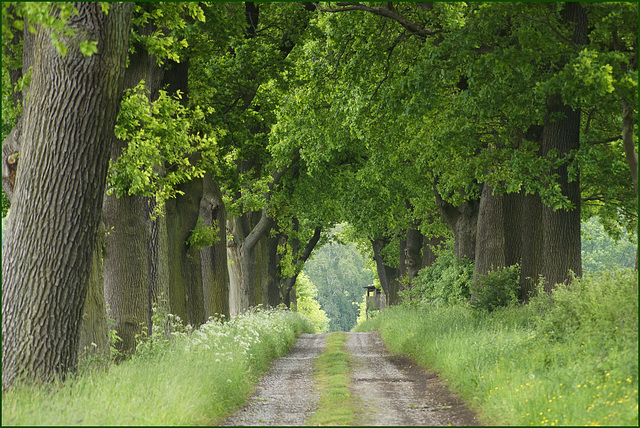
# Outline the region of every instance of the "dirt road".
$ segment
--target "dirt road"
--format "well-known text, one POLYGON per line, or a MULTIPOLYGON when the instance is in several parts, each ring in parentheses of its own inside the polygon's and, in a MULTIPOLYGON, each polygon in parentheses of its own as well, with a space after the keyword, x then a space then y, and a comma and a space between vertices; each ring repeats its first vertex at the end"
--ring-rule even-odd
MULTIPOLYGON (((362 333, 348 333, 346 348, 351 355, 353 387, 352 394, 360 398, 363 408, 359 413, 363 416, 360 425, 405 426, 479 425, 474 415, 452 392, 447 389, 435 373, 426 372, 405 357, 389 355, 377 331, 362 333)), ((275 361, 270 371, 262 378, 248 404, 229 418, 221 425, 230 426, 238 425, 251 426, 263 425, 270 426, 302 426, 317 406, 318 395, 313 382, 313 361, 325 348, 326 334, 316 335, 303 334, 288 355, 275 361)))

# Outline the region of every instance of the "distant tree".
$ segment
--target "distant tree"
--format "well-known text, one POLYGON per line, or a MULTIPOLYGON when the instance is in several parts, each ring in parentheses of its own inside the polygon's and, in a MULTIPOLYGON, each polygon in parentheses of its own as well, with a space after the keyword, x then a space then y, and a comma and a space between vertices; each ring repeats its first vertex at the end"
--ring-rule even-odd
POLYGON ((582 223, 582 253, 583 269, 584 273, 593 273, 605 270, 619 268, 633 268, 634 266, 637 244, 637 234, 622 233, 616 240, 606 233, 604 227, 600 224, 599 219, 594 217, 582 223))
POLYGON ((336 242, 330 242, 316 250, 311 258, 305 265, 304 272, 318 289, 318 302, 330 319, 330 331, 348 331, 355 325, 359 312, 358 304, 362 299, 363 287, 372 283, 374 276, 373 271, 367 267, 364 257, 358 251, 355 243, 343 244, 336 242))

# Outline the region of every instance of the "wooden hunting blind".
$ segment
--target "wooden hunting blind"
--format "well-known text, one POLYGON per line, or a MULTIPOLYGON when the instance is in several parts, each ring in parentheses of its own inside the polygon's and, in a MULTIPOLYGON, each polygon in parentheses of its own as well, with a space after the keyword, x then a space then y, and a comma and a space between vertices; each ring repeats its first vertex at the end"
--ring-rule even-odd
POLYGON ((385 307, 385 300, 381 290, 372 285, 362 287, 367 290, 366 299, 366 307, 365 311, 367 320, 368 318, 369 310, 379 310, 385 307))

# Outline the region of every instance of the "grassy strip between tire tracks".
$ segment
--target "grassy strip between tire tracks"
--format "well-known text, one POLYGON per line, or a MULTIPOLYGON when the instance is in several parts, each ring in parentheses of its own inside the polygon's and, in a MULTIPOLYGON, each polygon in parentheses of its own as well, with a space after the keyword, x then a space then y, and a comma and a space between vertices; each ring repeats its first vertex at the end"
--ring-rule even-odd
POLYGON ((352 383, 349 353, 344 350, 344 346, 347 340, 346 332, 333 332, 327 336, 327 349, 315 360, 315 380, 320 392, 320 397, 317 411, 306 421, 306 425, 324 425, 341 426, 358 425, 358 409, 360 408, 357 397, 351 396, 350 387, 352 383))

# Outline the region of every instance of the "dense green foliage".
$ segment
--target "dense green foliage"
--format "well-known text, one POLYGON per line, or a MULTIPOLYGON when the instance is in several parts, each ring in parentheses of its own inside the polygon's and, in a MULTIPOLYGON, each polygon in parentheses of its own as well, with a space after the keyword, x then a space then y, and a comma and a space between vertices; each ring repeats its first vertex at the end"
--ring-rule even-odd
POLYGON ((330 321, 325 311, 321 309, 320 305, 317 301, 318 289, 304 273, 300 273, 297 278, 295 286, 297 302, 296 309, 297 312, 309 319, 315 328, 315 333, 326 333, 329 329, 329 323, 330 321))
POLYGON ((133 89, 126 91, 122 101, 115 131, 115 137, 128 141, 128 145, 116 161, 111 164, 108 194, 115 192, 118 197, 125 194, 151 196, 156 199, 158 213, 166 200, 182 193, 176 189, 178 185, 203 176, 206 171, 212 169, 212 163, 217 151, 215 137, 208 135, 201 135, 193 129, 199 121, 204 120, 204 113, 200 107, 189 109, 184 107, 180 101, 183 95, 178 91, 173 97, 161 90, 157 100, 150 103, 144 80, 133 89), (160 173, 157 166, 164 163, 169 171, 160 173), (193 158, 197 152, 199 160, 194 163, 193 158))
POLYGON ((363 257, 356 248, 356 244, 352 243, 344 245, 334 242, 330 242, 315 250, 313 256, 306 264, 304 269, 305 273, 318 290, 317 301, 330 319, 330 326, 329 331, 348 331, 355 325, 359 312, 359 303, 364 293, 363 287, 369 285, 373 282, 373 272, 367 266, 363 257))
POLYGON ((401 292, 405 305, 414 306, 426 303, 441 305, 468 302, 470 297, 473 275, 473 261, 455 256, 452 248, 449 247, 441 251, 437 259, 432 265, 420 270, 417 277, 411 285, 401 292))
POLYGON ((420 363, 435 370, 477 410, 485 423, 501 425, 638 425, 638 284, 637 271, 626 271, 606 272, 575 281, 568 287, 562 286, 551 295, 542 294, 525 307, 511 306, 488 312, 475 310, 465 305, 440 306, 424 304, 416 308, 392 308, 382 312, 379 316, 359 326, 358 330, 378 329, 390 351, 409 355, 420 363))
POLYGON ((477 309, 486 310, 490 312, 500 307, 504 307, 518 302, 519 276, 519 265, 514 265, 505 268, 491 271, 479 278, 479 283, 472 302, 472 306, 477 309))
POLYGON ((258 310, 239 316, 228 322, 211 320, 189 335, 174 335, 174 342, 159 352, 148 352, 118 365, 112 365, 108 369, 84 372, 64 383, 53 384, 46 387, 23 385, 3 394, 2 407, 2 425, 215 425, 231 412, 242 405, 262 373, 268 369, 271 360, 287 353, 300 333, 314 330, 308 320, 290 311, 276 310, 258 310))

